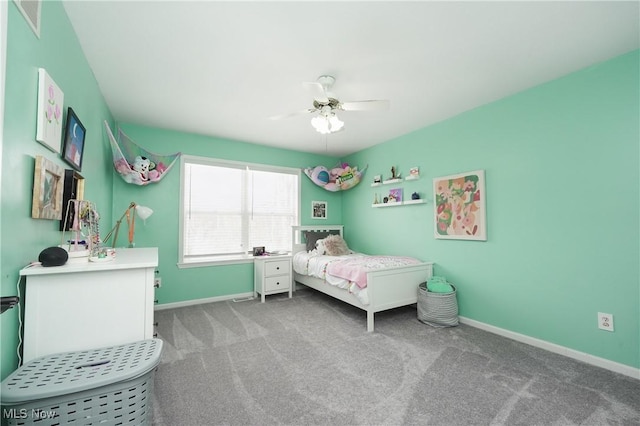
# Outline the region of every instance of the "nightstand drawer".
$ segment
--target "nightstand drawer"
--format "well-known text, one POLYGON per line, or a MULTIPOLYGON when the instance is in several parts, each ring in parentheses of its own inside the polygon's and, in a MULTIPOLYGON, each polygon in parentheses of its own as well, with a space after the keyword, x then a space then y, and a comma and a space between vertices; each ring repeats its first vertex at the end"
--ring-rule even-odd
POLYGON ((289 275, 283 275, 285 276, 280 276, 265 278, 265 291, 268 292, 276 290, 285 290, 289 289, 290 285, 290 280, 289 275))
POLYGON ((265 276, 272 276, 277 275, 290 274, 290 262, 287 260, 283 260, 281 261, 269 261, 265 263, 265 276))

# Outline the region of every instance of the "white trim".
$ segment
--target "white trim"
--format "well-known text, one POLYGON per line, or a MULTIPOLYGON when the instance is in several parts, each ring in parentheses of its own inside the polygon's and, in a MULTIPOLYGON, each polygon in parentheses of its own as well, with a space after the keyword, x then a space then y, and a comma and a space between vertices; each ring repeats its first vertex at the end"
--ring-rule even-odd
MULTIPOLYGON (((40 38, 40 26, 41 16, 42 0, 37 0, 35 3, 31 0, 31 6, 35 5, 36 9, 35 12, 36 16, 30 16, 28 12, 24 8, 22 4, 25 0, 13 0, 16 6, 25 19, 29 26, 31 28, 38 39, 40 38), (35 22, 31 19, 35 19, 35 22)), ((7 3, 3 1, 2 3, 7 3)))
POLYGON ((189 300, 187 301, 168 303, 154 306, 155 311, 177 308, 192 306, 209 303, 237 299, 254 299, 254 292, 247 292, 233 295, 229 295, 206 298, 189 300))
POLYGON ((200 261, 193 260, 186 262, 178 262, 177 265, 179 269, 197 268, 202 267, 220 266, 238 264, 253 263, 255 258, 251 255, 239 255, 235 256, 224 256, 219 259, 209 258, 204 258, 200 261))
MULTIPOLYGON (((8 3, 5 1, 0 1, 0 198, 1 200, 2 188, 2 160, 4 127, 5 93, 6 67, 7 28, 8 18, 8 3)), ((0 212, 0 219, 2 216, 0 212)))
POLYGON ((248 167, 253 170, 275 172, 296 175, 300 176, 300 169, 291 167, 265 164, 240 161, 193 155, 183 154, 181 157, 181 163, 194 163, 202 165, 207 165, 232 168, 233 167, 240 169, 244 169, 248 167))
MULTIPOLYGON (((178 260, 177 264, 179 268, 187 268, 213 266, 218 266, 226 264, 245 263, 246 261, 243 254, 227 256, 223 254, 218 260, 214 259, 216 255, 198 262, 197 258, 186 260, 184 250, 184 230, 185 190, 186 178, 185 173, 187 164, 195 164, 231 168, 236 168, 241 170, 262 171, 286 174, 297 177, 297 195, 298 201, 295 207, 297 220, 296 223, 300 223, 301 205, 302 194, 301 169, 289 167, 230 160, 182 154, 180 158, 180 187, 179 220, 178 260)), ((243 232, 249 227, 243 224, 243 232)), ((245 236, 244 241, 249 239, 245 236)), ((244 189, 247 186, 245 182, 244 189)))
POLYGON ((575 350, 559 345, 491 325, 464 317, 460 315, 459 321, 464 324, 477 328, 523 343, 571 358, 627 376, 636 379, 640 379, 640 369, 575 350))

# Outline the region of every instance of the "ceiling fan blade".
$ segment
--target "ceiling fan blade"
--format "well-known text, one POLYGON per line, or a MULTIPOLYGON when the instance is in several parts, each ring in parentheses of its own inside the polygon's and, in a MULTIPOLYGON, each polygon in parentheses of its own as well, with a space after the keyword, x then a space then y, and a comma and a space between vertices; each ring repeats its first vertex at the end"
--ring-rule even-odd
POLYGON ((305 88, 313 93, 314 100, 318 101, 320 103, 328 103, 329 99, 327 94, 323 85, 318 82, 304 82, 303 85, 305 88))
POLYGON ((289 118, 301 115, 315 112, 318 109, 314 108, 310 108, 306 109, 291 113, 278 115, 269 117, 272 120, 277 120, 289 118))
POLYGON ((368 111, 385 110, 389 109, 390 105, 390 100, 365 100, 363 101, 357 101, 340 103, 340 109, 347 111, 368 111))

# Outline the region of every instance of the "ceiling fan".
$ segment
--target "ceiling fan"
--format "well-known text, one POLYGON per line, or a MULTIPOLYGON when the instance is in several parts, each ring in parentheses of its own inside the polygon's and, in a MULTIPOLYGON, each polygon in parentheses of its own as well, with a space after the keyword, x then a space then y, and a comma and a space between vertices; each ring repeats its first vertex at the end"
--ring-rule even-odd
POLYGON ((342 102, 337 99, 337 96, 330 92, 330 90, 335 82, 335 77, 327 75, 323 75, 318 78, 316 82, 307 82, 302 84, 308 89, 314 92, 313 108, 305 109, 297 112, 281 115, 271 117, 272 121, 310 113, 317 113, 311 120, 312 126, 320 133, 325 134, 337 132, 343 129, 344 123, 337 117, 336 112, 341 111, 370 111, 385 110, 389 108, 389 100, 369 100, 342 102))

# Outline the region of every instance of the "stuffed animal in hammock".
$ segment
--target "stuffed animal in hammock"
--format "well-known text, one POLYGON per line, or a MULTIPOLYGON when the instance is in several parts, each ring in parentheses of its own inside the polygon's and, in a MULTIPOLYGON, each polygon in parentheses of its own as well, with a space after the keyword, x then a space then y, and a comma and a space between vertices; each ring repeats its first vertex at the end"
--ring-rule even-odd
POLYGON ((155 164, 154 164, 146 157, 140 156, 136 156, 134 163, 132 167, 135 171, 139 173, 143 181, 149 180, 149 173, 151 169, 155 168, 155 164))

